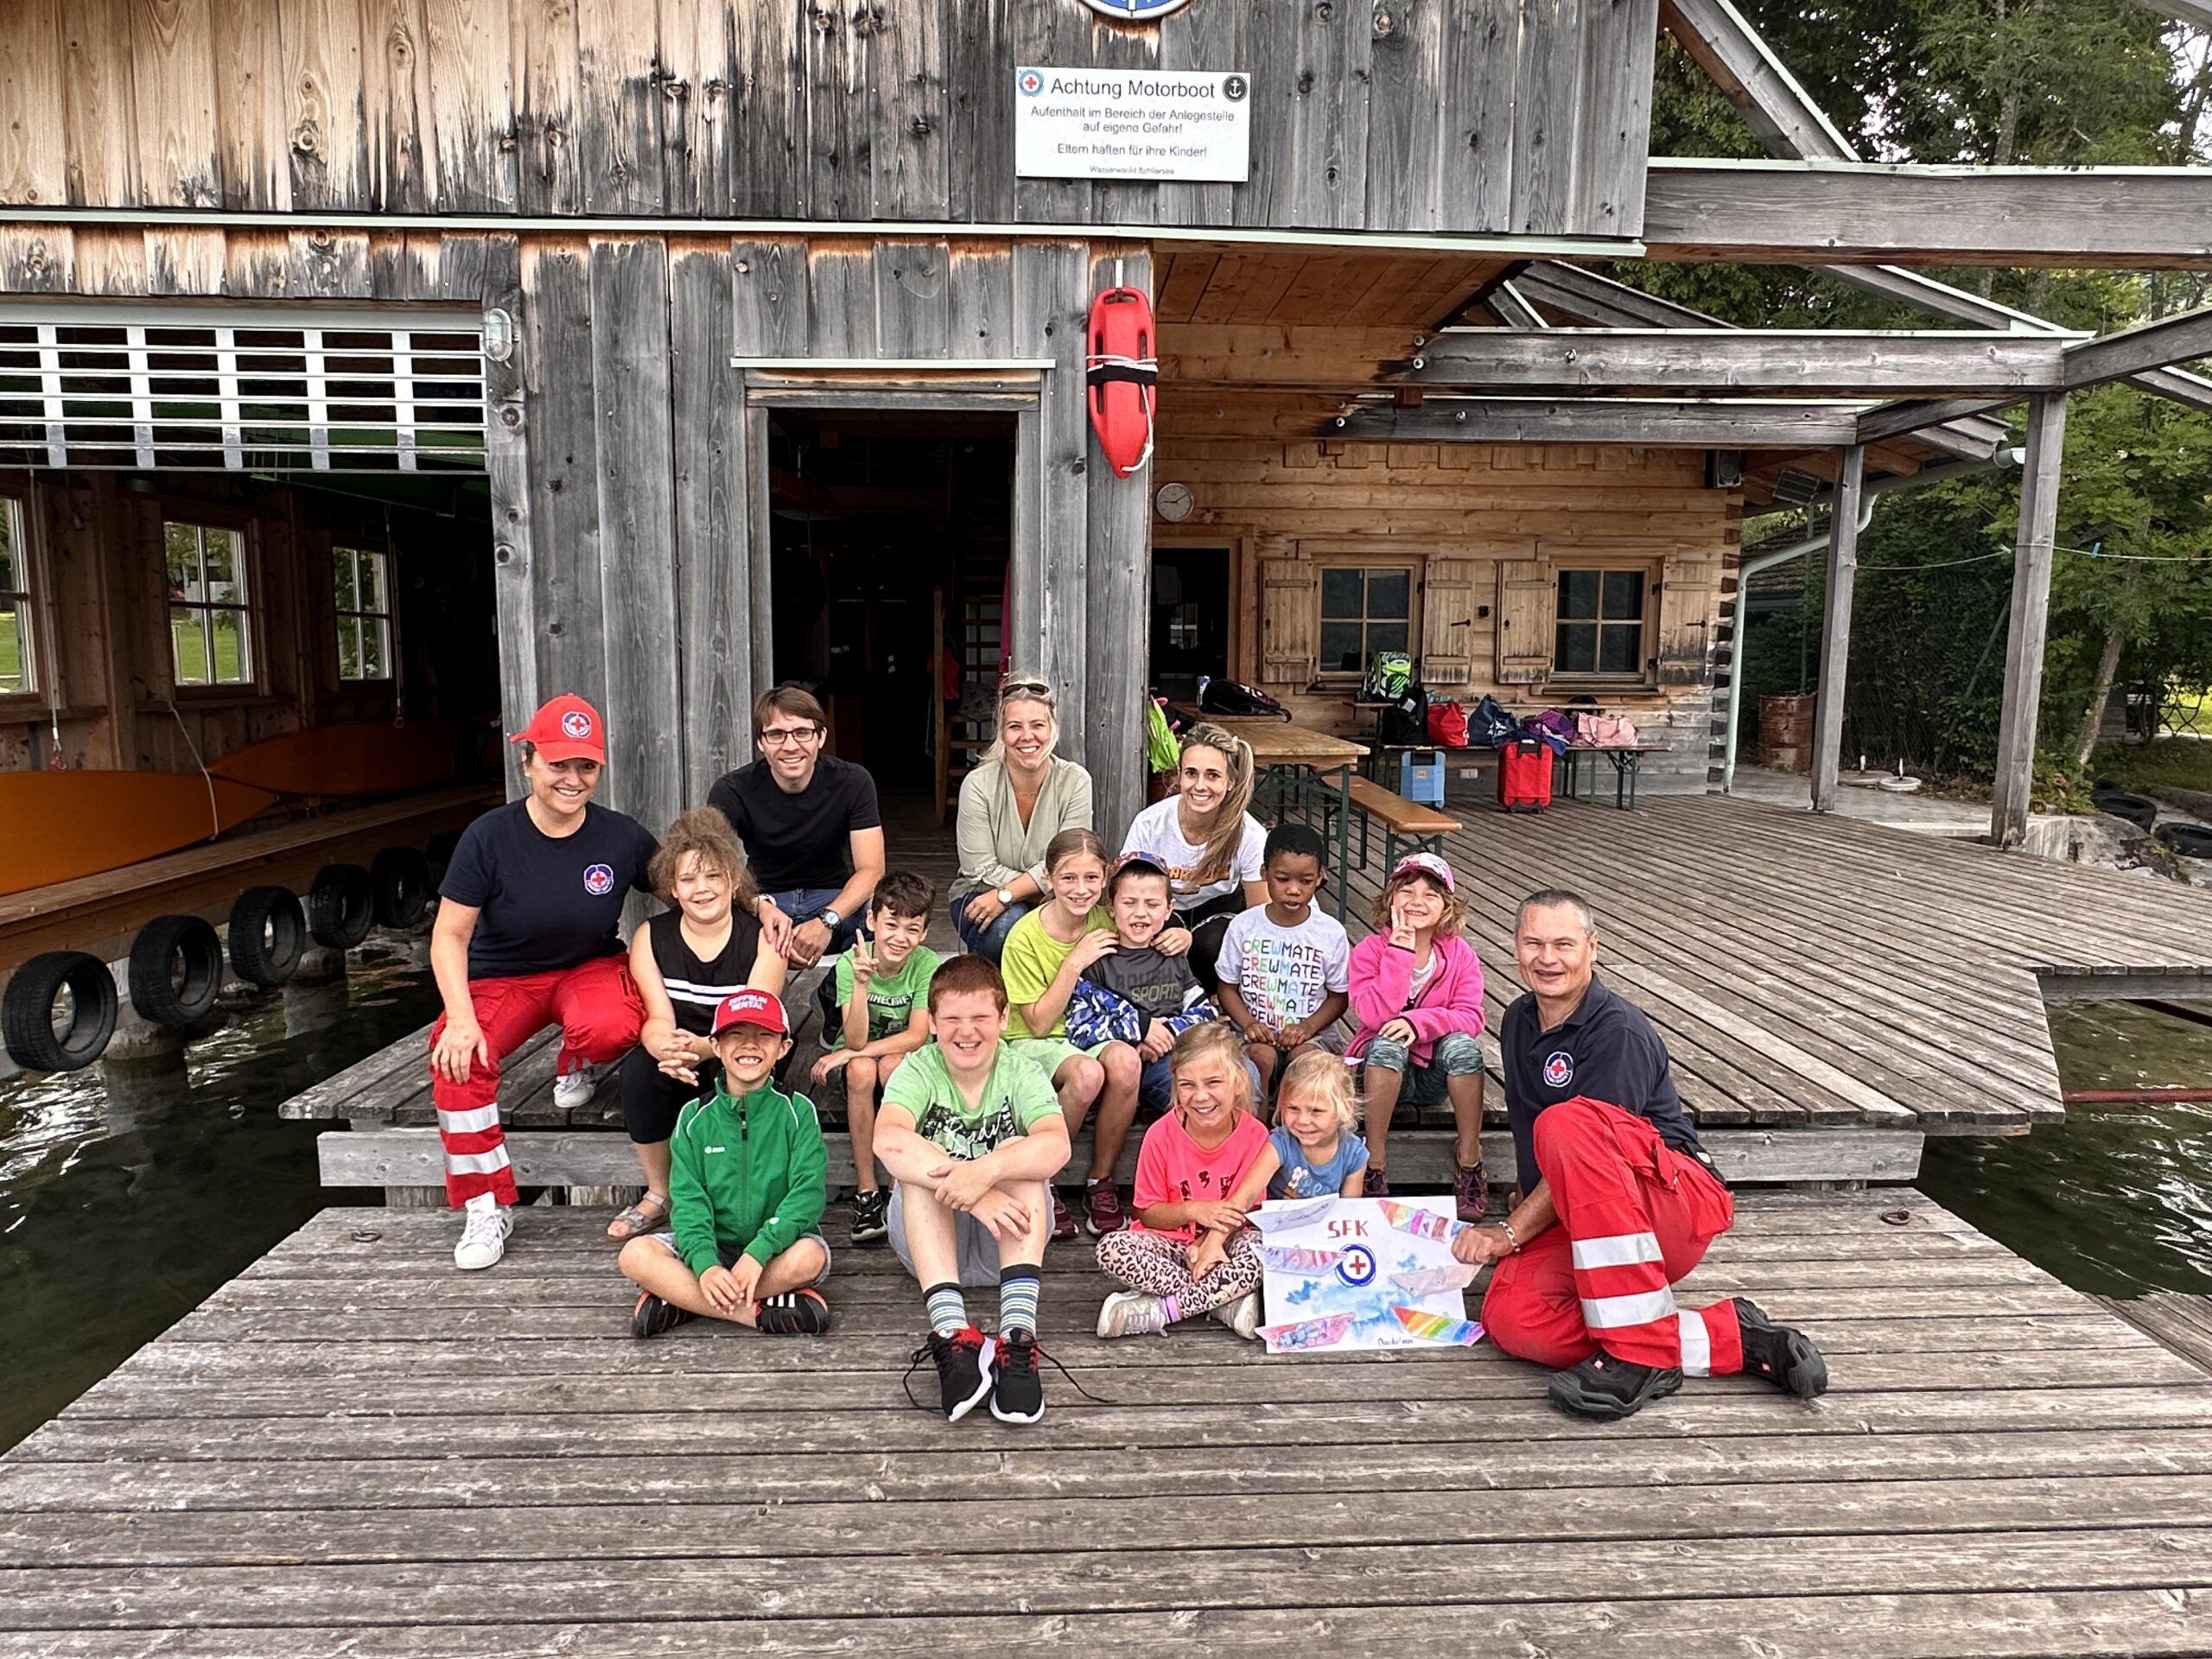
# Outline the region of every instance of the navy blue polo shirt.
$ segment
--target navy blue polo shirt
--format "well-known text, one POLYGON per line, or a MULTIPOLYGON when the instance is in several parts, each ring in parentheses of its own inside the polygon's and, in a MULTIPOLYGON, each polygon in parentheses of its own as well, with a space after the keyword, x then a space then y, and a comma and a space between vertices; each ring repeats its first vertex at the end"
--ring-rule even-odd
POLYGON ((1515 1141, 1519 1184, 1524 1195, 1535 1186, 1533 1127, 1537 1115, 1551 1105, 1580 1096, 1611 1103, 1649 1120, 1669 1147, 1708 1164, 1673 1081, 1666 1046, 1643 1012, 1615 994, 1594 976, 1580 1004, 1560 1025, 1545 1032, 1535 995, 1525 993, 1510 1007, 1499 1028, 1509 1118, 1515 1141))
POLYGON ((583 825, 567 837, 547 836, 529 817, 526 801, 518 800, 481 815, 463 831, 441 887, 441 896, 481 912, 469 944, 468 976, 474 980, 524 976, 569 969, 595 957, 620 953, 620 922, 629 892, 651 892, 646 872, 658 842, 636 820, 612 809, 588 804, 583 825))

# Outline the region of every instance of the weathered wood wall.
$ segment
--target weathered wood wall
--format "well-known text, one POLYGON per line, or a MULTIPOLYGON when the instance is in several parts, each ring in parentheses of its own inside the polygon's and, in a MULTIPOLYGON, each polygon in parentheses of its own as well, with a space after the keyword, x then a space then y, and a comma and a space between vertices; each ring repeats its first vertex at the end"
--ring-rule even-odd
POLYGON ((656 215, 995 224, 1167 224, 1620 237, 1640 229, 1657 0, 1205 0, 1154 26, 1117 26, 1061 0, 10 0, 0 19, 0 204, 545 215, 656 215), (1019 181, 1014 176, 1014 69, 1020 66, 1240 70, 1252 75, 1252 172, 1245 185, 1019 181))
POLYGON ((1554 705, 1583 693, 1635 721, 1644 741, 1667 745, 1669 753, 1645 758, 1645 778, 1663 787, 1703 789, 1712 753, 1714 645, 1725 588, 1732 592, 1740 530, 1741 498, 1706 486, 1703 451, 1590 446, 1338 442, 1268 435, 1274 420, 1256 399, 1170 397, 1154 467, 1155 484, 1187 484, 1195 506, 1182 525, 1154 525, 1160 543, 1228 547, 1232 561, 1230 652, 1236 677, 1266 688, 1306 722, 1353 735, 1372 728, 1366 713, 1347 706, 1352 688, 1313 678, 1318 561, 1408 560, 1423 585, 1414 599, 1425 680, 1435 692, 1470 702, 1491 692, 1517 710, 1554 705), (1646 640, 1659 660, 1647 683, 1629 687, 1569 683, 1550 675, 1551 594, 1556 566, 1587 559, 1646 561, 1662 588, 1650 607, 1646 640), (1510 614, 1530 642, 1519 650, 1502 643, 1498 626, 1510 614))
POLYGON ((35 607, 38 686, 29 695, 0 697, 0 770, 36 769, 52 763, 56 730, 62 767, 184 772, 261 739, 321 723, 387 717, 403 712, 465 727, 497 712, 498 682, 483 663, 493 626, 482 552, 454 545, 451 524, 395 507, 389 521, 376 505, 181 473, 162 474, 156 493, 128 488, 115 474, 0 473, 0 495, 22 504, 35 607), (257 679, 251 686, 180 687, 175 684, 162 530, 164 518, 238 528, 246 534, 257 679), (330 548, 334 543, 392 551, 398 681, 340 680, 330 548))

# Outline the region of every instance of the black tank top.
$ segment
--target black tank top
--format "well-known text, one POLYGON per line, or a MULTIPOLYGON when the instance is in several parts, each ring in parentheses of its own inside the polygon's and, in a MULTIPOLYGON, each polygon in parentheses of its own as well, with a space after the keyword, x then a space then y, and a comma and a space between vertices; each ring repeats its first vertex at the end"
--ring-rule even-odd
POLYGON ((691 949, 681 931, 682 913, 671 909, 653 916, 647 924, 652 952, 671 1002, 677 1027, 696 1035, 709 1035, 715 1013, 722 1000, 744 986, 758 952, 761 929, 755 917, 734 910, 729 938, 721 952, 711 961, 701 959, 691 949))

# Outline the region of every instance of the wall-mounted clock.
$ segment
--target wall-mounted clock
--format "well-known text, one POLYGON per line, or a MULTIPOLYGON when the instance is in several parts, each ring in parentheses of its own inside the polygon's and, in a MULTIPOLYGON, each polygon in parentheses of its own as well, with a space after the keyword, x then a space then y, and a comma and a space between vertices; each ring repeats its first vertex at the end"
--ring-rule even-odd
POLYGON ((1163 521, 1179 524, 1188 518, 1193 507, 1193 495, 1188 486, 1177 481, 1162 485, 1155 493, 1155 512, 1163 521))

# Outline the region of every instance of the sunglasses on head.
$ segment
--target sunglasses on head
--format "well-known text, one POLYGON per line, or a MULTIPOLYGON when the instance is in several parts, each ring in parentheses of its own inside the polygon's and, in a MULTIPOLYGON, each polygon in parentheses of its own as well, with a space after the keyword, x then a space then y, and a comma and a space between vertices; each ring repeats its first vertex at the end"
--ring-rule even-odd
POLYGON ((1001 702, 1014 700, 1039 700, 1050 704, 1056 701, 1052 688, 1041 680, 1031 678, 1020 678, 1003 681, 1001 690, 1001 702))

